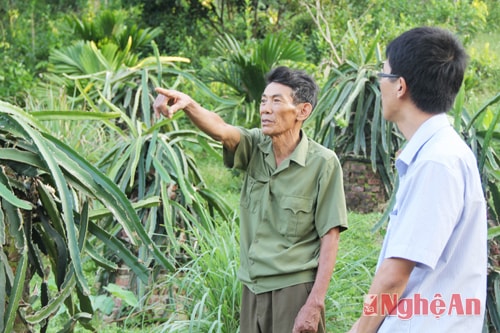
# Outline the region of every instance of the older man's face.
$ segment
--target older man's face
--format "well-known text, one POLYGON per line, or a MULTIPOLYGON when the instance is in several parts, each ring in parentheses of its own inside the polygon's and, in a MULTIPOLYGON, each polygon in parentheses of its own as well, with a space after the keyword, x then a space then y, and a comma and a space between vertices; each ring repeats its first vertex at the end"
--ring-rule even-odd
POLYGON ((294 104, 292 96, 292 89, 285 85, 273 82, 266 87, 261 99, 260 109, 261 121, 261 127, 264 134, 271 136, 278 136, 290 131, 300 125, 297 120, 297 116, 300 110, 299 105, 294 104))

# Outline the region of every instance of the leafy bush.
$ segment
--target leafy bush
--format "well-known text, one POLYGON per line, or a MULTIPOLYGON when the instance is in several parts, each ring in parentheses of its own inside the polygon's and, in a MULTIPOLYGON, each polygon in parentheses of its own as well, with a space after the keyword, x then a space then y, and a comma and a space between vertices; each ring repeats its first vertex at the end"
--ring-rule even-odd
POLYGON ((22 104, 23 97, 34 85, 34 80, 33 75, 26 66, 26 64, 15 59, 12 59, 9 53, 5 52, 3 56, 1 69, 0 70, 0 98, 9 102, 22 104))
MULTIPOLYGON (((110 214, 136 244, 145 244, 148 252, 166 269, 171 268, 171 264, 146 233, 132 205, 114 183, 70 148, 46 132, 33 115, 4 102, 0 102, 0 163, 1 167, 0 180, 1 203, 0 208, 0 272, 2 284, 0 289, 1 311, 0 331, 25 331, 27 326, 38 325, 42 328, 47 327, 50 318, 64 305, 70 317, 68 325, 78 322, 85 326, 93 312, 89 297, 90 290, 81 264, 88 255, 99 263, 112 267, 96 253, 96 245, 111 249, 145 284, 148 280, 148 270, 121 242, 116 236, 101 228, 95 221, 104 215, 110 214), (41 278, 41 293, 33 295, 28 288, 35 273, 41 278), (51 294, 46 283, 52 275, 58 289, 51 294), (90 209, 99 203, 106 207, 98 213, 90 209), (20 304, 30 304, 22 311, 18 311, 20 304)), ((51 115, 42 112, 34 115, 40 118, 51 115)), ((137 207, 141 207, 143 203, 137 202, 137 207)), ((81 120, 87 115, 80 115, 81 120)))
POLYGON ((358 63, 347 61, 332 71, 330 80, 323 86, 318 104, 310 120, 314 122, 314 139, 335 151, 342 162, 349 158, 363 159, 371 163, 372 169, 380 174, 384 183, 386 194, 391 194, 394 186, 394 172, 392 159, 402 143, 402 139, 394 125, 384 120, 382 116, 381 99, 376 73, 381 60, 377 51, 379 36, 378 34, 368 47, 364 47, 354 31, 350 31, 351 40, 358 46, 361 59, 358 63))
POLYGON ((296 62, 305 60, 305 53, 301 45, 283 34, 269 34, 262 41, 252 40, 245 45, 241 45, 233 36, 227 34, 216 41, 214 48, 217 54, 217 58, 213 60, 211 66, 200 73, 206 81, 223 83, 236 100, 244 100, 233 112, 231 123, 253 127, 260 125, 259 106, 261 97, 266 85, 265 76, 272 68, 287 61, 296 62))

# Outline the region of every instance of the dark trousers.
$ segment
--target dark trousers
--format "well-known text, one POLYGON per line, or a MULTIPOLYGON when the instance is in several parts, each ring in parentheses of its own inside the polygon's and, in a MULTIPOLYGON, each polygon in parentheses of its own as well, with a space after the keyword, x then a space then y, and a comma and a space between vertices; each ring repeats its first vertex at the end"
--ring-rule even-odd
MULTIPOLYGON (((291 333, 292 331, 295 319, 302 306, 304 305, 313 285, 313 282, 300 284, 285 288, 259 294, 254 294, 245 286, 243 286, 242 301, 240 319, 240 333, 291 333)), ((322 312, 322 318, 319 324, 318 333, 322 333, 326 332, 325 323, 325 314, 322 312)))

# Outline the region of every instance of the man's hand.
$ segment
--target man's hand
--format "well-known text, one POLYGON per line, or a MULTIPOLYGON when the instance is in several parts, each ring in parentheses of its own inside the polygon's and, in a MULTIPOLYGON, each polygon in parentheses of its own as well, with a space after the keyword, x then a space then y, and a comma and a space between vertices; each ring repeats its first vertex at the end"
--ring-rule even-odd
POLYGON ((195 103, 193 99, 187 95, 178 91, 173 90, 169 90, 161 88, 156 88, 155 91, 159 94, 155 100, 153 107, 156 117, 159 117, 161 115, 171 118, 176 111, 187 109, 194 103, 195 103))
POLYGON ((311 304, 306 303, 301 309, 296 317, 293 329, 293 333, 313 333, 317 332, 319 323, 321 318, 321 307, 317 306, 309 305, 311 304))

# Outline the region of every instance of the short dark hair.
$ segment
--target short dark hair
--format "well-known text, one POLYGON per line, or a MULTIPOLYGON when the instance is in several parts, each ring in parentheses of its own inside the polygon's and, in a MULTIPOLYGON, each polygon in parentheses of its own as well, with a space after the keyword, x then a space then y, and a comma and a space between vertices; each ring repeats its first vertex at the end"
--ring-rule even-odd
POLYGON ((311 104, 314 108, 317 102, 317 98, 319 89, 313 78, 304 71, 291 69, 285 66, 280 66, 271 70, 266 76, 267 85, 274 82, 282 84, 291 88, 292 90, 292 96, 294 103, 299 103, 306 102, 311 104))
POLYGON ((418 27, 405 32, 391 42, 386 49, 386 55, 393 74, 399 75, 405 79, 412 100, 416 106, 425 112, 435 114, 449 111, 452 107, 456 96, 462 84, 468 57, 461 42, 449 31, 434 27, 418 27))

